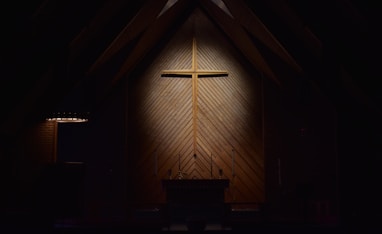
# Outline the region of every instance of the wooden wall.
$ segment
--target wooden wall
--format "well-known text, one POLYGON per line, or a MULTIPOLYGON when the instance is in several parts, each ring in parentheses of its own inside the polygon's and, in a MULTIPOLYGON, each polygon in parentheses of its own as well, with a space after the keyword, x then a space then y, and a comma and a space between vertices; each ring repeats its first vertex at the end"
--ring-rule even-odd
POLYGON ((164 202, 165 193, 161 186, 161 179, 169 178, 168 170, 175 179, 180 165, 186 179, 207 179, 211 177, 211 166, 213 178, 219 178, 219 168, 223 173, 222 177, 230 179, 230 186, 225 196, 228 202, 239 202, 252 203, 264 201, 264 161, 262 137, 262 115, 261 80, 258 75, 246 68, 237 52, 226 38, 201 11, 196 10, 165 46, 151 64, 147 66, 139 77, 133 77, 128 84, 128 150, 131 182, 136 202, 164 202), (191 78, 183 77, 161 77, 161 70, 177 69, 192 69, 192 37, 196 38, 198 70, 228 70, 228 77, 207 77, 198 79, 197 102, 197 110, 193 115, 193 87, 191 78))

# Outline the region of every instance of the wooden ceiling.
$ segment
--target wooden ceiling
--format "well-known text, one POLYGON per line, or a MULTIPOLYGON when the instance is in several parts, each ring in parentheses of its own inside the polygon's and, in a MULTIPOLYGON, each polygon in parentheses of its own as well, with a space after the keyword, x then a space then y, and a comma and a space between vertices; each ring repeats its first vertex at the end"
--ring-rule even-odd
POLYGON ((67 94, 80 91, 85 97, 86 108, 90 111, 95 110, 142 62, 151 53, 161 46, 160 42, 168 38, 195 7, 199 7, 210 17, 233 44, 256 70, 262 73, 280 87, 284 87, 287 82, 279 75, 277 66, 266 53, 271 54, 292 70, 297 76, 312 82, 324 92, 335 102, 341 99, 342 89, 379 113, 382 100, 379 87, 375 85, 378 66, 372 56, 379 46, 374 36, 378 33, 378 17, 373 1, 349 0, 314 0, 310 1, 278 0, 145 0, 140 1, 126 0, 84 0, 80 1, 36 0, 21 4, 13 1, 2 3, 2 29, 0 62, 1 66, 1 102, 2 112, 0 129, 2 134, 12 134, 19 130, 29 117, 39 118, 45 112, 59 107, 67 94))

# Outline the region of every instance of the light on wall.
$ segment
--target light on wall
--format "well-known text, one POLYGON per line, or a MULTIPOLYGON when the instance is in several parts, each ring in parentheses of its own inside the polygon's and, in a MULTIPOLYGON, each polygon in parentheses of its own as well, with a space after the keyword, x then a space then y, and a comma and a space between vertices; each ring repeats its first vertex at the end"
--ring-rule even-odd
POLYGON ((60 123, 80 123, 87 122, 88 120, 89 113, 68 112, 67 112, 55 112, 45 119, 48 121, 54 121, 60 123))

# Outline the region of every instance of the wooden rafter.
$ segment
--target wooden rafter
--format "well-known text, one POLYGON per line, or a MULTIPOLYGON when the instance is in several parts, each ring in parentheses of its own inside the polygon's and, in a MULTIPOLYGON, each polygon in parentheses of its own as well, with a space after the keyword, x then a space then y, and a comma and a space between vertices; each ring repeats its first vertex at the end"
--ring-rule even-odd
POLYGON ((217 6, 211 2, 206 0, 200 0, 201 4, 215 20, 226 34, 234 43, 240 51, 244 54, 251 64, 255 67, 267 77, 274 81, 276 84, 280 85, 281 83, 274 73, 271 68, 258 50, 249 37, 243 28, 239 25, 231 18, 217 6))
POLYGON ((244 3, 243 0, 223 0, 227 7, 230 11, 237 22, 241 24, 244 28, 261 42, 293 68, 293 69, 299 73, 302 73, 302 68, 289 53, 274 36, 261 21, 244 3))
POLYGON ((73 39, 69 45, 69 48, 71 57, 77 57, 79 53, 81 53, 84 46, 90 41, 94 38, 98 36, 102 30, 104 30, 107 25, 113 18, 117 14, 128 5, 128 2, 123 0, 115 0, 111 1, 107 1, 104 5, 98 12, 93 19, 91 19, 90 23, 85 26, 77 36, 73 39))
POLYGON ((131 71, 144 57, 163 35, 163 34, 167 32, 172 22, 176 21, 186 9, 190 6, 191 0, 180 0, 148 27, 141 37, 137 44, 126 59, 116 75, 114 77, 112 81, 113 86, 125 75, 131 71))
POLYGON ((167 2, 167 0, 149 0, 132 20, 119 34, 115 39, 103 53, 94 63, 89 70, 89 73, 91 73, 100 65, 106 62, 135 38, 141 33, 149 27, 149 25, 156 21, 158 15, 167 2))
POLYGON ((280 18, 287 26, 302 42, 309 51, 313 55, 318 59, 321 59, 322 55, 322 46, 321 42, 303 23, 284 0, 270 0, 265 2, 272 9, 276 16, 280 18))

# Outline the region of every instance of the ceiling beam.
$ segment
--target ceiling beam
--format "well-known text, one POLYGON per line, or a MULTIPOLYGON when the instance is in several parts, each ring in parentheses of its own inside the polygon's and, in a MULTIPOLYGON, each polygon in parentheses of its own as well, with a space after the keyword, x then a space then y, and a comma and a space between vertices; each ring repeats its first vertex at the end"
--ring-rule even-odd
POLYGON ((121 79, 121 77, 132 71, 135 67, 144 57, 155 45, 160 39, 168 30, 168 28, 172 26, 172 23, 176 21, 186 9, 190 6, 191 0, 180 0, 171 8, 159 17, 144 33, 137 44, 126 59, 118 72, 114 78, 112 83, 115 84, 121 79))
POLYGON ((209 14, 219 25, 229 38, 233 41, 234 45, 238 48, 254 67, 258 69, 258 71, 262 73, 267 77, 274 81, 276 84, 281 85, 281 83, 274 73, 271 68, 251 40, 245 30, 222 10, 210 1, 206 0, 200 0, 201 4, 209 14))
POLYGON ((303 22, 289 6, 284 0, 268 0, 264 1, 271 9, 275 15, 275 17, 279 17, 279 18, 303 44, 316 59, 321 60, 323 51, 321 42, 316 36, 303 22))
POLYGON ((92 73, 99 66, 103 64, 110 59, 119 51, 131 42, 135 38, 152 24, 156 21, 158 15, 161 11, 167 2, 167 0, 149 0, 142 8, 137 14, 130 22, 119 34, 114 40, 102 54, 89 69, 88 73, 92 73))
POLYGON ((223 0, 227 7, 230 11, 236 21, 240 24, 250 33, 273 52, 293 68, 296 72, 301 73, 302 69, 296 61, 282 45, 275 37, 266 27, 262 22, 254 13, 254 12, 247 7, 242 0, 223 0))
POLYGON ((112 0, 106 2, 92 19, 70 43, 69 46, 69 61, 73 61, 73 59, 79 56, 79 55, 88 44, 92 40, 100 35, 101 33, 113 19, 113 18, 129 5, 129 1, 121 0, 112 0))
POLYGON ((116 88, 118 83, 131 72, 132 72, 139 63, 156 44, 163 36, 175 22, 181 18, 184 13, 192 6, 193 8, 193 0, 180 0, 165 12, 159 17, 143 32, 138 41, 132 50, 127 56, 123 63, 120 67, 118 71, 113 77, 112 81, 107 85, 102 92, 97 95, 97 100, 95 104, 96 106, 101 102, 116 88))

